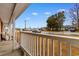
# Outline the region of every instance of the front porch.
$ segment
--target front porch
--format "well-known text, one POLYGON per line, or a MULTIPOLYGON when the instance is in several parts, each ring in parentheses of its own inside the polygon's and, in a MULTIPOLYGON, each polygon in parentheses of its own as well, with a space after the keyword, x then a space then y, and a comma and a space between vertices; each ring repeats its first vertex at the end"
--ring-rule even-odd
POLYGON ((13 46, 13 41, 11 40, 7 41, 4 41, 0 42, 0 56, 21 56, 22 54, 20 53, 22 53, 20 49, 18 44, 16 42, 15 45, 15 49, 13 49, 14 45, 13 46))
POLYGON ((77 35, 79 35, 74 33, 71 34, 75 35, 77 36, 69 36, 61 35, 57 34, 59 35, 55 34, 50 35, 52 34, 47 34, 43 33, 45 34, 41 33, 33 33, 22 31, 21 34, 20 38, 21 36, 21 45, 20 43, 21 47, 25 50, 25 54, 27 52, 29 55, 34 56, 79 56, 79 46, 78 48, 79 43, 79 39, 77 35))
POLYGON ((1 36, 0 34, 0 41, 1 39, 0 44, 0 55, 3 56, 28 56, 26 55, 33 56, 76 56, 74 55, 78 56, 77 55, 79 56, 79 39, 78 35, 76 36, 71 36, 73 37, 69 36, 68 36, 57 34, 59 35, 53 34, 39 33, 35 33, 23 31, 18 31, 18 34, 16 31, 15 26, 15 22, 18 16, 27 8, 28 4, 0 4, 0 9, 1 7, 0 12, 1 21, 3 22, 3 26, 1 22, 0 31, 1 36), (6 8, 6 13, 4 12, 5 10, 6 8), (2 39, 5 38, 5 40, 2 39))
POLYGON ((0 6, 0 55, 3 56, 21 56, 22 54, 21 55, 22 52, 20 48, 20 46, 18 42, 16 41, 15 36, 15 21, 23 11, 27 8, 29 4, 27 3, 1 3, 0 6))
POLYGON ((3 56, 79 56, 79 49, 78 44, 79 46, 79 40, 78 36, 76 37, 65 36, 57 35, 42 34, 40 33, 31 33, 23 31, 18 34, 20 35, 15 34, 21 38, 19 39, 20 38, 16 38, 20 41, 14 40, 16 41, 12 40, 4 41, 0 42, 0 55, 3 56))

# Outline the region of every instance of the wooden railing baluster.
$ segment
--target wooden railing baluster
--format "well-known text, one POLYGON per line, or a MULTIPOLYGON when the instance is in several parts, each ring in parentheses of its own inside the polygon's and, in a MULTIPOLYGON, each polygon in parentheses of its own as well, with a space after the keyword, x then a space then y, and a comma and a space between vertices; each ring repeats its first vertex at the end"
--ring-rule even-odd
POLYGON ((78 41, 79 41, 79 38, 75 37, 72 38, 72 37, 69 37, 69 36, 62 36, 62 35, 49 35, 49 34, 40 34, 40 33, 27 33, 27 32, 23 32, 21 33, 21 44, 20 44, 23 49, 28 52, 28 54, 33 55, 33 56, 54 56, 54 54, 56 52, 57 55, 62 56, 63 55, 63 52, 64 50, 62 51, 64 45, 62 45, 63 42, 66 42, 67 44, 66 46, 67 46, 67 49, 66 51, 68 56, 71 56, 72 55, 72 49, 71 49, 72 48, 71 45, 74 45, 74 46, 79 48, 78 45, 79 45, 79 42, 78 41), (58 46, 56 46, 57 50, 56 51, 54 46, 54 43, 57 43, 58 46), (55 40, 58 42, 55 42, 55 40), (55 50, 55 51, 54 50, 55 50))
POLYGON ((42 39, 40 37, 40 57, 41 55, 41 51, 42 47, 41 49, 42 39))
POLYGON ((58 50, 59 56, 62 56, 62 44, 59 38, 58 43, 58 47, 59 49, 58 50))
POLYGON ((45 37, 43 40, 43 56, 45 56, 45 37))

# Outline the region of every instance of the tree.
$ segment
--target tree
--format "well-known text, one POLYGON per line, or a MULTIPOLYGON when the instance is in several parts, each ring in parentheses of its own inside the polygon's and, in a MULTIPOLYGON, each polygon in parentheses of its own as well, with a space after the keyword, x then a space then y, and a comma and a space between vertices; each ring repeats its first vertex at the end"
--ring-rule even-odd
POLYGON ((57 15, 53 15, 49 17, 47 21, 48 24, 47 25, 50 30, 52 30, 57 27, 57 23, 58 25, 57 20, 57 15))
POLYGON ((58 24, 60 29, 60 31, 63 26, 63 22, 66 20, 64 20, 65 18, 64 11, 60 12, 58 14, 58 24))
POLYGON ((76 29, 79 29, 79 4, 75 4, 74 7, 70 9, 70 16, 72 20, 72 25, 76 27, 76 29), (75 26, 76 25, 76 26, 75 26))
POLYGON ((61 31, 61 27, 62 28, 65 16, 64 15, 64 11, 60 12, 58 12, 58 13, 49 17, 47 21, 47 25, 48 29, 53 30, 57 30, 57 32, 60 28, 61 31))

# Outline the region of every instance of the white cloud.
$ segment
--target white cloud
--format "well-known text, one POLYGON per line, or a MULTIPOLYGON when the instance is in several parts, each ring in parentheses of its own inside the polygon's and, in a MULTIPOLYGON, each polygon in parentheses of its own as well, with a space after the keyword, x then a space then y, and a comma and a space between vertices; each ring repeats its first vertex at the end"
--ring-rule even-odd
POLYGON ((74 15, 78 15, 76 14, 78 13, 74 12, 73 11, 74 15))
POLYGON ((48 16, 50 15, 46 16, 47 18, 51 16, 48 16))
POLYGON ((58 9, 57 12, 67 11, 65 9, 58 9))
POLYGON ((30 18, 31 17, 26 17, 26 20, 29 20, 30 18))
POLYGON ((31 14, 35 16, 39 14, 37 12, 33 12, 33 13, 31 14))
POLYGON ((51 14, 51 12, 46 12, 43 14, 47 15, 51 14))
POLYGON ((64 11, 64 12, 69 14, 69 10, 65 9, 60 9, 58 10, 57 11, 57 12, 61 12, 64 11))
POLYGON ((69 13, 69 10, 65 10, 66 13, 69 13))

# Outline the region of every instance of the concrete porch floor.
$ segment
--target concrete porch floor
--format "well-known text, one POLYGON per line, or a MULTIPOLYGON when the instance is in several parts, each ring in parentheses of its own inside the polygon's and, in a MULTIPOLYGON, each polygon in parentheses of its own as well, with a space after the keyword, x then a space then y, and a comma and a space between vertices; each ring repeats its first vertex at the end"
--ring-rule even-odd
POLYGON ((19 44, 16 43, 16 41, 14 45, 13 44, 14 42, 11 40, 7 41, 4 41, 0 42, 0 56, 22 56, 22 52, 20 48, 19 49, 19 44), (15 47, 14 49, 13 51, 13 47, 15 47))

